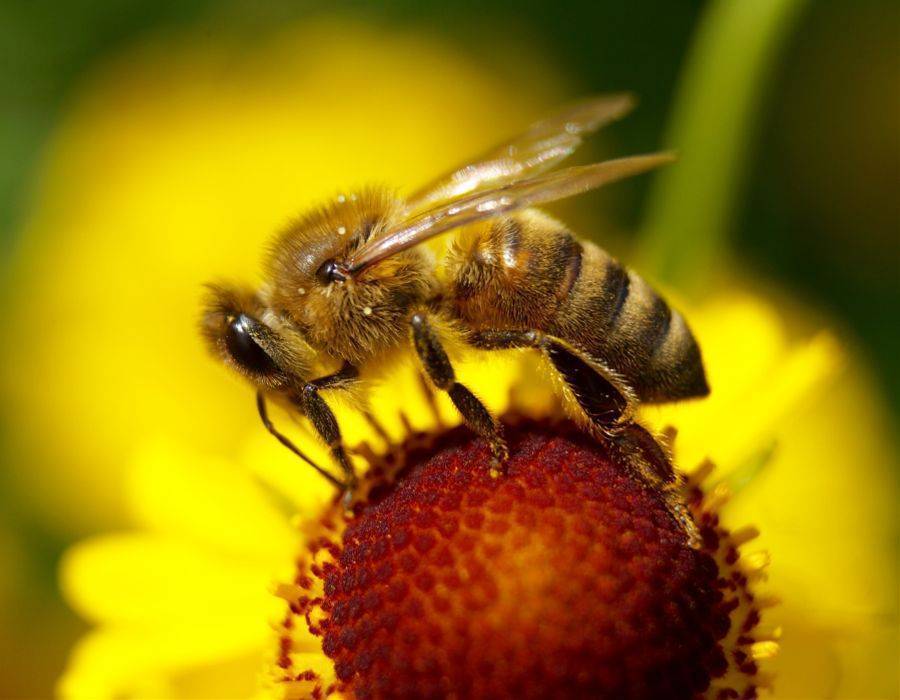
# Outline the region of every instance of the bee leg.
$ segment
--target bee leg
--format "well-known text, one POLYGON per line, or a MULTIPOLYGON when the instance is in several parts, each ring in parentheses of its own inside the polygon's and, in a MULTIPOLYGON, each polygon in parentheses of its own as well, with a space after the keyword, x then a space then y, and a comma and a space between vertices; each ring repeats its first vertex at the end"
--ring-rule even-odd
POLYGON ((271 421, 269 417, 264 394, 261 391, 257 393, 257 408, 261 419, 265 427, 279 442, 312 467, 321 475, 338 488, 343 490, 347 488, 345 483, 340 480, 314 462, 304 453, 288 438, 279 431, 277 429, 271 421))
POLYGON ((479 399, 467 388, 456 380, 455 373, 449 359, 438 338, 424 314, 416 313, 410 319, 414 346, 425 370, 431 380, 438 389, 446 391, 468 426, 475 432, 489 442, 495 465, 495 470, 503 465, 508 458, 508 450, 502 435, 502 428, 479 399))
POLYGON ((583 414, 600 434, 598 438, 604 440, 624 457, 647 483, 659 489, 672 516, 684 529, 689 545, 697 548, 699 540, 698 532, 685 502, 668 452, 650 432, 631 420, 635 400, 630 389, 614 373, 599 362, 586 356, 559 339, 536 331, 485 330, 471 334, 469 340, 476 347, 489 350, 520 348, 537 348, 547 356, 567 384, 583 414))
POLYGON ((344 474, 345 504, 348 506, 358 482, 355 472, 347 456, 337 421, 332 411, 320 394, 320 390, 344 387, 357 378, 357 370, 347 363, 339 372, 309 382, 304 385, 297 398, 298 406, 330 449, 333 458, 340 466, 344 474))
POLYGON ((608 436, 616 432, 629 421, 632 413, 634 400, 630 389, 618 378, 614 372, 593 358, 589 358, 560 339, 535 330, 524 331, 512 330, 487 330, 474 333, 470 336, 470 342, 478 348, 488 349, 533 348, 540 350, 546 355, 565 382, 584 415, 593 426, 608 436))

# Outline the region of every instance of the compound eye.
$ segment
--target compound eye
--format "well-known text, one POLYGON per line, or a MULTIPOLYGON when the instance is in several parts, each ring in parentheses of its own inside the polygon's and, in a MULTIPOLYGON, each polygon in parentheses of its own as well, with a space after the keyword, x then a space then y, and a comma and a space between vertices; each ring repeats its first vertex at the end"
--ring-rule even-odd
POLYGON ((323 284, 329 284, 335 281, 343 281, 347 278, 340 265, 334 260, 327 260, 318 268, 316 275, 318 280, 323 284))
POLYGON ((229 323, 225 336, 225 344, 228 351, 234 361, 253 374, 264 376, 270 376, 279 372, 278 368, 262 347, 255 341, 249 331, 258 323, 244 314, 241 314, 229 323))

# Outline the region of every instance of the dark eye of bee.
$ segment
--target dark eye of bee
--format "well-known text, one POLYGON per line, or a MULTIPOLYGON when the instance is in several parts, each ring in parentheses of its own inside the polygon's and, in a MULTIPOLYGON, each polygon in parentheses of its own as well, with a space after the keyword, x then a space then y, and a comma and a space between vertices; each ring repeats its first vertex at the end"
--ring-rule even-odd
POLYGON ((328 284, 335 281, 343 282, 346 278, 345 270, 336 260, 327 260, 318 268, 316 275, 318 280, 323 284, 328 284))
POLYGON ((256 321, 241 313, 229 325, 225 335, 225 345, 233 360, 254 374, 268 376, 278 373, 278 368, 267 353, 253 338, 249 333, 256 321))

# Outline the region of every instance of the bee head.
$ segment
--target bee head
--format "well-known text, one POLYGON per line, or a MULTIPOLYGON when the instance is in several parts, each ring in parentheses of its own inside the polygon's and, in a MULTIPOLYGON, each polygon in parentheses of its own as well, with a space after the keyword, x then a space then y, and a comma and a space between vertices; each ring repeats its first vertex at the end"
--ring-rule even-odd
POLYGON ((224 285, 208 285, 209 292, 201 320, 201 331, 212 354, 237 371, 258 388, 273 390, 283 389, 304 381, 310 377, 315 354, 299 333, 278 322, 255 293, 224 285))

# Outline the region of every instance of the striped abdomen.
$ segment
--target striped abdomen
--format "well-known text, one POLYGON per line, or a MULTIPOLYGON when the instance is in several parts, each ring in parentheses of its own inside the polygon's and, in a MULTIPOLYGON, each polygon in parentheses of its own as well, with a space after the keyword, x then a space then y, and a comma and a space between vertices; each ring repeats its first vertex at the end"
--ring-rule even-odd
POLYGON ((448 271, 453 281, 451 292, 456 314, 474 329, 535 329, 560 338, 601 361, 622 375, 643 402, 660 402, 705 395, 708 391, 700 352, 693 335, 680 314, 670 308, 644 280, 593 243, 577 240, 562 224, 537 211, 532 210, 465 232, 448 259, 448 271))

